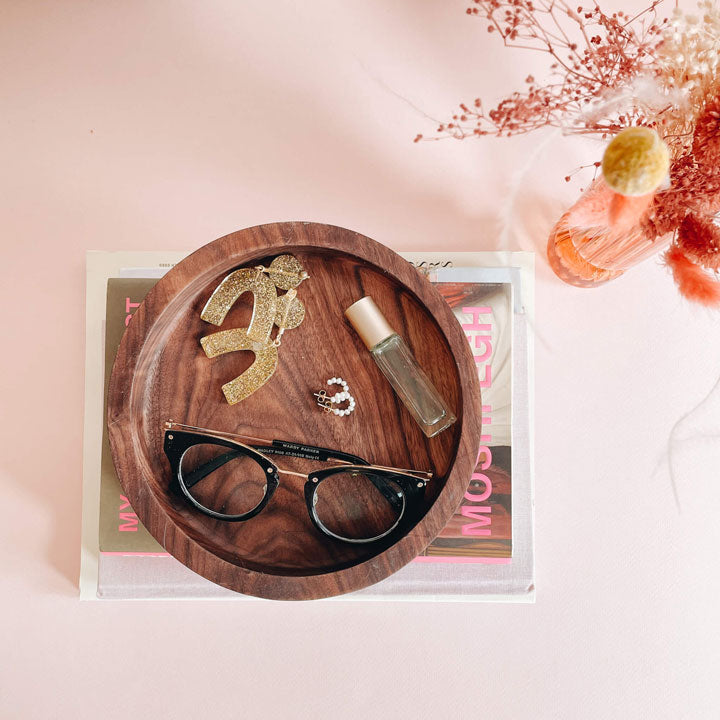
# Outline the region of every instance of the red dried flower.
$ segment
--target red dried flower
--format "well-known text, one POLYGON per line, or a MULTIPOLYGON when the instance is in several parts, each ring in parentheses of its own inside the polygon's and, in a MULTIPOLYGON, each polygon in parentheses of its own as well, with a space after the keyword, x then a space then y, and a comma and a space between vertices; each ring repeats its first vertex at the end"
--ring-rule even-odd
POLYGON ((680 225, 677 240, 677 245, 689 259, 706 268, 716 271, 720 270, 720 228, 710 219, 697 216, 691 213, 686 216, 680 225))
POLYGON ((720 164, 720 95, 707 101, 696 122, 692 146, 692 151, 695 156, 701 156, 705 164, 720 164))

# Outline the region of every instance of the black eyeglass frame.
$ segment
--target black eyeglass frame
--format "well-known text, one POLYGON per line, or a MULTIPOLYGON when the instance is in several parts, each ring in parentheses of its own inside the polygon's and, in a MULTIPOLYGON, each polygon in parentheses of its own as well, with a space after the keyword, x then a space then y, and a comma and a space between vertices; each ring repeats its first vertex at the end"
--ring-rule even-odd
POLYGON ((305 478, 304 492, 308 513, 315 528, 324 535, 344 542, 361 544, 377 542, 390 536, 418 520, 425 488, 433 475, 429 472, 375 465, 356 455, 332 449, 280 440, 270 440, 192 426, 170 421, 165 422, 164 451, 170 463, 172 474, 170 489, 180 494, 196 509, 209 517, 228 522, 246 521, 259 514, 268 504, 280 483, 280 473, 305 478), (366 475, 396 511, 401 501, 398 517, 394 525, 379 535, 369 538, 347 538, 336 534, 323 525, 315 510, 318 488, 324 480, 340 472, 361 472, 366 475), (267 480, 263 497, 255 507, 243 514, 231 515, 220 513, 204 506, 193 497, 189 489, 217 468, 237 457, 238 453, 251 458, 263 469, 267 480), (232 451, 211 460, 192 472, 193 477, 183 477, 181 465, 184 455, 191 448, 201 444, 211 444, 226 447, 232 451), (339 461, 338 465, 306 474, 281 468, 270 460, 266 455, 284 455, 322 462, 339 461), (400 500, 393 484, 401 489, 400 500), (245 444, 240 439, 260 444, 245 444))

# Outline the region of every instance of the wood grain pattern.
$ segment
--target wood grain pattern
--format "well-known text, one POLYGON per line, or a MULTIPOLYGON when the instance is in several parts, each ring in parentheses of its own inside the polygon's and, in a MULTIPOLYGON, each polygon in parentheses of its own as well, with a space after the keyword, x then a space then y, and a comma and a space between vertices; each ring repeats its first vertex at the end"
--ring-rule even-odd
MULTIPOLYGON (((156 285, 135 314, 123 338, 111 376, 108 403, 108 430, 117 473, 134 509, 149 531, 171 554, 199 574, 230 589, 266 598, 309 599, 350 592, 381 580, 411 560, 442 530, 461 500, 473 470, 482 430, 479 385, 472 356, 462 329, 439 293, 402 258, 373 240, 342 228, 312 223, 293 222, 260 226, 236 232, 206 245, 177 265, 156 285), (304 480, 287 475, 264 512, 243 524, 216 521, 197 512, 168 491, 170 469, 162 450, 163 424, 167 419, 221 430, 339 448, 380 464, 432 470, 436 475, 426 492, 426 512, 418 524, 392 547, 380 549, 329 541, 312 528, 302 496, 304 480), (228 406, 219 388, 251 364, 252 353, 232 353, 208 360, 198 342, 211 326, 200 319, 200 311, 215 287, 232 269, 270 260, 281 253, 294 253, 311 276, 298 290, 307 312, 303 325, 284 334, 277 372, 265 386, 238 405, 228 406), (401 403, 342 314, 345 308, 367 293, 374 298, 393 327, 406 339, 424 369, 457 414, 455 426, 428 440, 401 403), (333 375, 346 378, 358 403, 355 412, 346 418, 321 413, 311 396, 333 375)), ((245 294, 228 314, 222 328, 247 326, 252 312, 250 296, 245 294)), ((299 469, 308 470, 307 461, 296 461, 299 469)))

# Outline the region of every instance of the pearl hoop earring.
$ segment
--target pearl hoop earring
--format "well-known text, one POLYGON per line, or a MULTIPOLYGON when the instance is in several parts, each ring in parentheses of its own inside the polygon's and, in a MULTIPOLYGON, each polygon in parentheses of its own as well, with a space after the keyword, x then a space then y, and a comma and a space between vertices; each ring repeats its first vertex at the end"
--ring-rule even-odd
POLYGON ((338 416, 343 416, 348 415, 354 411, 356 403, 354 398, 349 391, 348 383, 338 376, 327 380, 327 385, 338 385, 343 389, 330 397, 324 389, 313 394, 317 399, 317 405, 327 413, 331 412, 338 416), (347 400, 348 405, 343 408, 332 406, 338 406, 347 400))

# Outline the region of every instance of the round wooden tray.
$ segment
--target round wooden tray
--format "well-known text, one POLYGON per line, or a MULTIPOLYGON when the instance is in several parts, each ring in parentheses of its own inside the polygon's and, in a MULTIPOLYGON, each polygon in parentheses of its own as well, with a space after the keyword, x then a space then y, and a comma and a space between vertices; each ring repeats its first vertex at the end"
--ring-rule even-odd
MULTIPOLYGON (((475 365, 463 331, 442 297, 411 265, 383 245, 349 230, 320 224, 293 222, 264 225, 236 232, 204 246, 173 268, 159 281, 136 312, 122 340, 110 380, 108 403, 109 438, 119 479, 138 517, 167 551, 197 573, 234 591, 274 599, 309 599, 335 595, 363 588, 387 577, 414 558, 437 536, 457 508, 474 469, 481 433, 480 391, 475 365), (359 455, 376 464, 431 470, 436 474, 425 492, 425 514, 410 532, 388 548, 338 543, 319 534, 312 525, 303 498, 303 479, 287 475, 264 511, 247 522, 222 522, 203 515, 169 490, 170 468, 163 451, 163 424, 168 419, 201 427, 330 447, 359 455), (310 276, 297 290, 307 310, 303 324, 283 334, 276 373, 262 388, 236 405, 228 405, 220 387, 245 370, 255 358, 251 352, 233 352, 209 360, 200 347, 200 338, 219 329, 200 319, 200 312, 217 284, 233 269, 264 263, 285 252, 296 256, 310 276), (342 312, 363 295, 371 295, 457 415, 455 425, 428 440, 393 391, 342 312), (350 416, 340 417, 319 411, 312 396, 334 375, 347 379, 358 406, 350 416)), ((221 328, 247 327, 252 313, 252 296, 246 292, 230 311, 221 328)))

